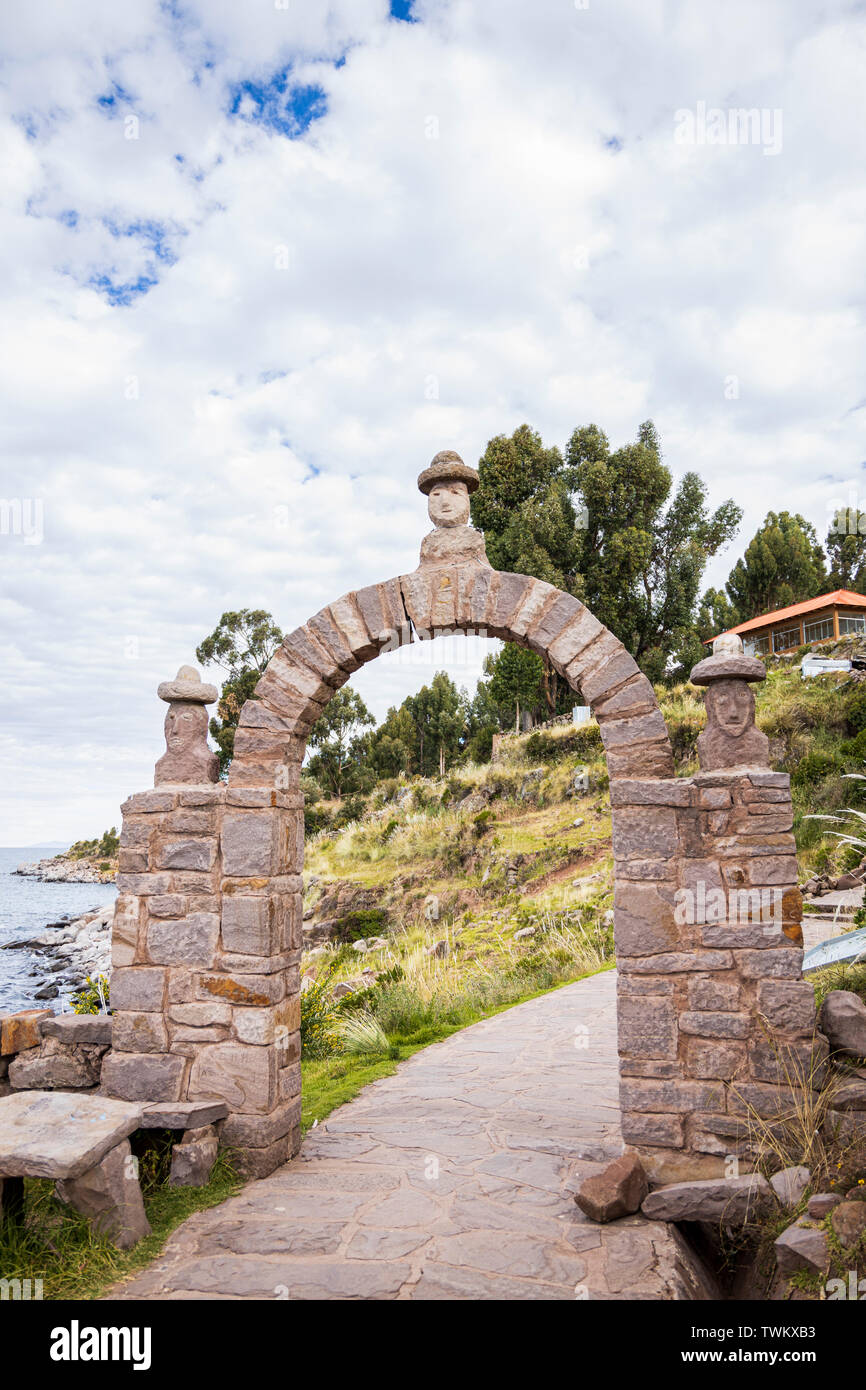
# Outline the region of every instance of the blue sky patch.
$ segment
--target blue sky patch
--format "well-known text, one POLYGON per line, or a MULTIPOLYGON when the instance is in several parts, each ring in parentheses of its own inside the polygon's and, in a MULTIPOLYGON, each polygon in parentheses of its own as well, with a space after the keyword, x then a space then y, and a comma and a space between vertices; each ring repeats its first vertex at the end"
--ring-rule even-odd
POLYGON ((291 83, 291 67, 272 75, 268 81, 260 83, 249 80, 235 84, 230 90, 230 114, 262 125, 274 132, 293 139, 306 133, 313 121, 327 114, 327 100, 325 91, 316 84, 301 85, 291 83))
POLYGON ((112 81, 109 91, 96 98, 97 105, 109 111, 122 104, 129 106, 134 102, 131 95, 115 81, 112 81))
POLYGON ((137 239, 158 262, 168 266, 175 264, 177 257, 169 242, 169 236, 182 234, 179 228, 152 220, 142 219, 124 224, 119 223, 110 218, 102 218, 103 224, 113 237, 137 239))
POLYGON ((418 22, 412 14, 412 8, 413 0, 390 0, 390 14, 392 18, 402 21, 412 23, 418 22))
POLYGON ((147 293, 157 282, 157 276, 150 272, 143 272, 136 279, 123 282, 114 281, 108 273, 103 273, 91 276, 88 282, 89 286, 104 295, 112 306, 123 306, 128 305, 141 295, 147 293))

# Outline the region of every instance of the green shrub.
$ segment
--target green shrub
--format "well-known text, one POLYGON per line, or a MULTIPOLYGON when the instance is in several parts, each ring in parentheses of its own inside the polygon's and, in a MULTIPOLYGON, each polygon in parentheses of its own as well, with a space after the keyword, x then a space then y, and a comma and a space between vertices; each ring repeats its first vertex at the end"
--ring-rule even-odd
POLYGON ((332 966, 310 987, 302 991, 300 998, 300 1032, 302 1057, 312 1059, 323 1058, 342 1051, 338 1028, 339 1022, 339 1011, 331 993, 331 979, 334 967, 332 966))
POLYGON ((866 730, 866 690, 859 686, 847 700, 845 714, 852 733, 857 733, 866 730))
POLYGON ((792 784, 796 786, 806 786, 815 785, 838 771, 837 759, 832 753, 814 750, 799 759, 791 774, 792 784))
POLYGON ((524 747, 527 758, 531 761, 548 761, 557 760, 568 755, 576 755, 587 760, 604 752, 598 723, 591 721, 585 724, 571 726, 565 725, 546 730, 542 729, 535 731, 527 737, 524 747))
POLYGON ((72 1010, 76 1014, 97 1014, 109 1012, 109 998, 110 988, 108 979, 103 975, 98 975, 95 979, 87 976, 83 985, 71 997, 72 1010))
POLYGON ((335 930, 335 939, 344 944, 381 935, 386 931, 388 923, 388 913, 383 909, 361 909, 348 913, 338 921, 335 930))
POLYGON ((72 844, 67 852, 66 857, 73 859, 90 858, 116 858, 119 851, 119 838, 115 826, 104 832, 99 839, 82 840, 72 844))

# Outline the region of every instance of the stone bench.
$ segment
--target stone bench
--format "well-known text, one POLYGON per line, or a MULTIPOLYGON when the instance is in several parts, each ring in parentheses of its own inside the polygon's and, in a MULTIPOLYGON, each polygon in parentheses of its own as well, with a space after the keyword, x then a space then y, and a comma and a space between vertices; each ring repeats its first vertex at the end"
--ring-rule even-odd
POLYGON ((23 1181, 24 1177, 55 1179, 58 1197, 90 1220, 95 1230, 109 1237, 121 1250, 131 1247, 150 1232, 138 1179, 138 1166, 130 1150, 129 1135, 142 1126, 142 1106, 94 1095, 78 1095, 61 1092, 22 1091, 0 1099, 0 1213, 6 1220, 19 1221, 23 1213, 23 1181))

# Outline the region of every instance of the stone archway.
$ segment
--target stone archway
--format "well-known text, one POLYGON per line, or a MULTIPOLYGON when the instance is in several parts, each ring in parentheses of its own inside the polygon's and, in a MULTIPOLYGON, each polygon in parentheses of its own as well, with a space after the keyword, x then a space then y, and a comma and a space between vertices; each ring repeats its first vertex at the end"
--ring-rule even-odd
MULTIPOLYGON (((669 737, 651 685, 622 644, 578 600, 535 578, 491 570, 478 533, 467 526, 468 504, 460 518, 426 539, 417 571, 344 595, 287 636, 243 710, 228 785, 165 785, 133 797, 124 806, 121 873, 113 939, 114 1046, 102 1069, 105 1090, 128 1099, 187 1102, 219 1097, 230 1107, 221 1138, 241 1152, 248 1173, 267 1174, 298 1149, 300 1130, 300 981, 304 824, 300 774, 308 732, 334 693, 365 663, 404 644, 446 633, 471 632, 515 642, 543 655, 592 708, 599 722, 611 781, 623 1139, 638 1148, 655 1180, 715 1174, 744 1141, 741 1113, 746 1102, 766 1114, 785 1104, 783 1045, 794 1059, 808 1066, 815 1020, 810 987, 801 983, 799 906, 788 778, 738 756, 738 735, 707 742, 703 771, 690 778, 675 778, 669 737), (745 918, 693 909, 712 895, 747 894, 745 918), (769 890, 779 910, 767 919, 760 902, 769 890)), ((426 472, 437 481, 472 474, 451 454, 426 472)), ((740 686, 736 658, 718 656, 716 677, 740 686)))

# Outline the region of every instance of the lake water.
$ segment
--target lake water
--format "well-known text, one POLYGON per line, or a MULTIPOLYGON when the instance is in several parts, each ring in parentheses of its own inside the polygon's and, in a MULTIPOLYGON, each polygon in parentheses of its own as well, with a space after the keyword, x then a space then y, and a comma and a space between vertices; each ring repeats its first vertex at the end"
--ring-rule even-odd
MULTIPOLYGON (((0 943, 22 936, 34 935, 47 925, 68 915, 77 916, 112 902, 116 896, 115 884, 65 883, 44 883, 36 879, 14 875, 14 870, 21 864, 51 857, 58 852, 55 848, 28 847, 24 848, 0 848, 0 943)), ((33 957, 30 951, 0 950, 0 1011, 7 1012, 34 1006, 33 992, 42 983, 42 975, 33 975, 33 957)))

